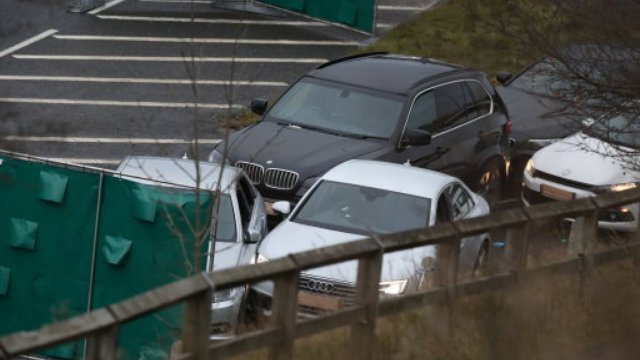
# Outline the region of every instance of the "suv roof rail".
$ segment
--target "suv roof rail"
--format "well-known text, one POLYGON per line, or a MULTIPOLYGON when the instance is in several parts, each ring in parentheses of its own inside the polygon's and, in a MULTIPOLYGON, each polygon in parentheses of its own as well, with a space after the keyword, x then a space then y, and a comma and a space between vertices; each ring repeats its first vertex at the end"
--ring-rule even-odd
POLYGON ((445 65, 455 68, 462 68, 465 67, 459 64, 452 63, 442 60, 434 58, 426 57, 427 56, 419 58, 424 62, 445 65))
POLYGON ((351 55, 328 61, 328 62, 322 64, 315 69, 321 69, 330 65, 349 60, 358 58, 371 56, 378 55, 384 55, 388 54, 388 52, 380 51, 378 52, 372 52, 362 53, 351 55))

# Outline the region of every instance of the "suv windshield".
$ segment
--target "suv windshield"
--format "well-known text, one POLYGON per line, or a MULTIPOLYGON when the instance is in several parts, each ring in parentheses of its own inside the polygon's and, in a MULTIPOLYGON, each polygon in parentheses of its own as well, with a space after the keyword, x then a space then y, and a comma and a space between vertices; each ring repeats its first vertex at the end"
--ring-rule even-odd
POLYGON ((350 86, 343 84, 317 80, 318 79, 305 78, 298 82, 276 103, 266 116, 266 121, 272 121, 287 125, 298 126, 345 136, 384 138, 389 138, 395 129, 400 117, 403 106, 403 98, 395 95, 382 93, 350 86))
POLYGON ((607 118, 602 118, 585 130, 588 135, 595 137, 615 145, 630 147, 636 149, 640 149, 640 139, 638 135, 640 132, 640 117, 636 114, 620 114, 607 118))
POLYGON ((429 221, 429 212, 431 200, 427 198, 374 188, 328 181, 322 181, 303 205, 292 221, 304 224, 345 232, 363 234, 384 234, 398 232, 427 226, 429 221), (402 216, 395 216, 401 212, 402 216))

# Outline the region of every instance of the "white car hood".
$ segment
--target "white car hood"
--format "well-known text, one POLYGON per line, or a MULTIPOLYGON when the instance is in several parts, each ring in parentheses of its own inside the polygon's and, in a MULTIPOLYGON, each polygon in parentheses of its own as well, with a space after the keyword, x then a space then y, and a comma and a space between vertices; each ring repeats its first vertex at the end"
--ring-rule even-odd
MULTIPOLYGON (((260 245, 258 252, 267 259, 273 259, 286 256, 290 253, 294 253, 343 243, 364 238, 364 235, 334 231, 292 222, 285 220, 272 231, 268 235, 260 245)), ((435 257, 435 246, 426 246, 387 254, 383 257, 383 267, 381 275, 381 281, 396 280, 402 280, 415 275, 420 267, 421 261, 426 256, 435 257)), ((348 261, 341 263, 303 271, 306 274, 348 282, 355 282, 357 274, 357 261, 348 261)))
POLYGON ((580 132, 537 151, 532 158, 536 169, 562 178, 595 186, 599 186, 638 181, 640 174, 626 168, 620 160, 624 156, 618 149, 603 141, 580 132))

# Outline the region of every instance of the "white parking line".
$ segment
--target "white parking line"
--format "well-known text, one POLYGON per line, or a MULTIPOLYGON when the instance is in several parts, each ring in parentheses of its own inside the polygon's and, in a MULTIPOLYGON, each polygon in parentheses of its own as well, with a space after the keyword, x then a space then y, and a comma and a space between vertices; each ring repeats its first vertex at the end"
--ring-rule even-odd
POLYGON ((142 78, 115 78, 93 77, 50 76, 37 76, 15 75, 0 75, 0 81, 4 80, 19 81, 48 81, 71 82, 85 82, 108 83, 129 83, 152 84, 190 85, 192 84, 201 85, 239 86, 264 86, 285 87, 289 84, 285 82, 269 81, 248 81, 236 80, 231 82, 224 80, 202 80, 198 79, 194 80, 186 79, 164 79, 142 78))
POLYGON ((358 46, 359 42, 351 41, 315 40, 297 40, 275 39, 244 39, 222 38, 192 38, 162 37, 148 37, 114 36, 86 35, 54 35, 55 39, 65 40, 88 41, 111 41, 134 42, 154 42, 177 43, 196 43, 219 44, 237 44, 268 45, 300 45, 323 46, 358 46))
POLYGON ((125 1, 126 0, 114 0, 108 3, 107 3, 101 7, 96 8, 88 12, 88 14, 93 15, 94 15, 102 11, 110 8, 116 5, 125 1))
POLYGON ((24 41, 0 52, 0 58, 16 51, 34 43, 47 37, 59 31, 55 29, 51 29, 24 41))
POLYGON ((97 15, 98 18, 105 20, 134 21, 157 22, 197 23, 220 24, 258 25, 275 26, 328 26, 327 23, 307 21, 283 21, 261 20, 226 19, 200 18, 178 17, 153 17, 133 16, 111 15, 97 15))
POLYGON ((210 0, 139 0, 137 1, 144 2, 148 2, 169 3, 191 3, 206 4, 210 4, 213 2, 210 0))
MULTIPOLYGON (((150 144, 175 145, 190 144, 194 143, 194 140, 182 139, 160 138, 109 138, 87 137, 67 137, 45 136, 16 136, 4 136, 0 137, 3 141, 30 142, 49 142, 72 143, 93 143, 116 144, 150 144)), ((222 141, 219 139, 198 139, 199 144, 217 144, 222 141)))
POLYGON ((104 159, 82 158, 45 158, 48 160, 53 162, 66 163, 78 164, 83 165, 83 164, 92 165, 102 164, 107 165, 115 165, 119 164, 122 160, 114 159, 104 159))
POLYGON ((426 10, 432 6, 418 7, 420 6, 401 6, 383 5, 379 5, 375 8, 378 10, 391 11, 421 11, 426 10))
MULTIPOLYGON (((196 103, 161 102, 135 101, 122 101, 100 100, 59 99, 43 98, 0 98, 0 102, 7 103, 18 103, 41 104, 70 105, 81 105, 104 106, 140 107, 178 108, 191 108, 226 109, 230 108, 228 104, 196 103)), ((243 108, 243 106, 236 104, 232 104, 231 108, 243 108)))
POLYGON ((103 56, 81 55, 53 55, 23 54, 14 54, 13 57, 18 59, 39 60, 60 60, 83 61, 133 61, 156 62, 183 62, 187 61, 202 62, 214 62, 257 63, 323 63, 328 61, 327 59, 317 58, 247 58, 239 57, 235 58, 231 57, 159 57, 133 56, 103 56))

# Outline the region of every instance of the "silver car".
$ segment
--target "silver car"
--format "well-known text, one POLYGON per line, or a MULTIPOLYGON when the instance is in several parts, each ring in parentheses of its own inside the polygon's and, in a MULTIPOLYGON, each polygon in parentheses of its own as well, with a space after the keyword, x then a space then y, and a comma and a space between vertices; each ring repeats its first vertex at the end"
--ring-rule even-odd
MULTIPOLYGON (((439 223, 489 214, 489 206, 482 197, 472 192, 458 179, 444 174, 411 166, 366 160, 350 160, 331 169, 314 184, 289 216, 270 233, 260 245, 254 262, 263 262, 292 253, 343 243, 374 234, 385 234, 426 227, 439 223)), ((299 303, 301 315, 313 315, 348 305, 354 293, 357 273, 357 260, 311 269, 302 273, 299 288, 299 303)), ((398 295, 420 289, 433 266, 436 255, 434 245, 384 254, 379 292, 383 295, 398 295)), ((489 247, 488 233, 463 239, 460 254, 460 271, 473 273, 486 258, 489 247)), ((253 286, 252 296, 264 307, 268 308, 273 291, 273 283, 263 282, 253 286)), ((278 202, 273 205, 275 211, 287 212, 288 203, 278 202)))
MULTIPOLYGON (((240 169, 230 166, 223 166, 217 163, 201 162, 197 163, 193 160, 156 157, 126 157, 116 171, 121 177, 141 183, 164 186, 198 188, 209 191, 219 189, 220 195, 219 210, 216 225, 215 237, 210 237, 209 248, 209 254, 215 253, 207 259, 207 271, 213 271, 248 264, 254 256, 257 244, 266 234, 266 211, 263 198, 240 169), (196 164, 199 165, 200 180, 196 181, 196 164)), ((212 307, 212 338, 223 338, 234 336, 243 305, 246 292, 244 286, 233 289, 215 292, 212 307)))

